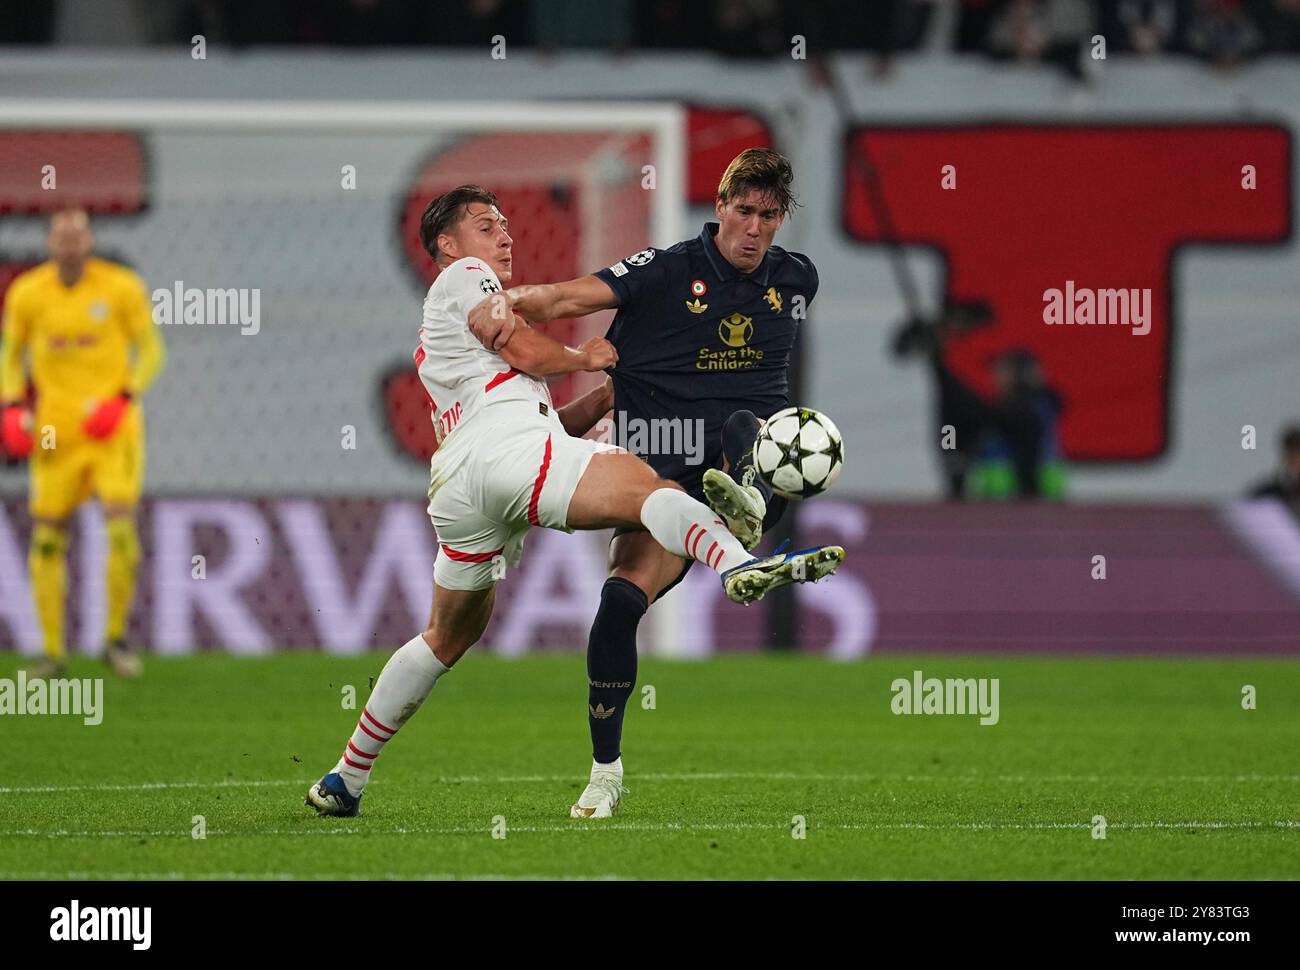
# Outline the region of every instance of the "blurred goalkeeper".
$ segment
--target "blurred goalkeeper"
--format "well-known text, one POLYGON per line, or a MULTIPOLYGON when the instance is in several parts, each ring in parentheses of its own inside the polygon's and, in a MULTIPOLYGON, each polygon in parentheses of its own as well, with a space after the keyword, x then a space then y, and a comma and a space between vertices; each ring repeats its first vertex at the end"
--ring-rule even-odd
POLYGON ((125 644, 126 624, 134 592, 140 550, 134 516, 141 492, 144 466, 144 429, 139 399, 162 369, 166 351, 152 323, 150 304, 142 279, 128 268, 93 256, 94 238, 84 209, 65 209, 52 215, 48 239, 49 260, 17 277, 8 289, 0 354, 0 393, 3 447, 11 456, 30 459, 31 477, 29 504, 33 525, 29 562, 35 605, 43 636, 44 658, 33 671, 33 676, 58 677, 66 665, 65 625, 67 522, 76 508, 93 495, 102 503, 107 529, 108 659, 117 675, 138 676, 141 663, 125 644))

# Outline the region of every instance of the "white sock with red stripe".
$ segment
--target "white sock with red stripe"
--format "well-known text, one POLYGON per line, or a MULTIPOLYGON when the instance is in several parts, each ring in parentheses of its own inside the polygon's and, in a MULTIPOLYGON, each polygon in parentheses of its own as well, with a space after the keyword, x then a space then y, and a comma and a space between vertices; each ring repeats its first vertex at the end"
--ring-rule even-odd
POLYGON ((354 731, 333 771, 341 775, 350 794, 359 796, 368 779, 371 767, 385 745, 421 706, 442 674, 449 669, 438 660, 421 635, 417 635, 395 652, 383 669, 372 691, 354 731))
POLYGON ((669 488, 661 488, 651 493, 643 504, 640 515, 642 523, 662 547, 675 555, 695 559, 719 573, 753 559, 712 510, 680 490, 669 488))

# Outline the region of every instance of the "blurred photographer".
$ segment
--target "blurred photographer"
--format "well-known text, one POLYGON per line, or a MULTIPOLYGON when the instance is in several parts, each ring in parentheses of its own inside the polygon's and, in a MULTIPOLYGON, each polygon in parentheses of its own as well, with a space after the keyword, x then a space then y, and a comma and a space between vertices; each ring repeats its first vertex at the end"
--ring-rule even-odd
POLYGON ((1280 443, 1281 454, 1279 467, 1275 475, 1251 489, 1250 496, 1256 498, 1274 498, 1284 503, 1296 517, 1300 519, 1300 424, 1292 424, 1284 430, 1280 443))
POLYGON ((944 362, 944 345, 950 336, 989 324, 991 316, 986 307, 976 304, 947 307, 939 320, 912 319, 902 325, 894 338, 893 353, 900 359, 920 355, 928 359, 936 380, 939 453, 949 499, 1062 499, 1066 480, 1057 445, 1057 429, 1062 408, 1061 397, 1046 381, 1035 355, 1024 349, 1011 349, 990 360, 997 395, 989 401, 955 375, 944 362), (944 435, 944 427, 951 426, 954 434, 944 435))

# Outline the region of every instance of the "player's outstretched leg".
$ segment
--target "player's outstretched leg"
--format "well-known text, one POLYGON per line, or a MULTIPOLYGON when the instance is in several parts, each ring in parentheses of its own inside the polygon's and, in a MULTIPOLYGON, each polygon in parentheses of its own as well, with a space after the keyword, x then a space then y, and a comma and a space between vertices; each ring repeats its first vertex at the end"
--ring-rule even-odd
MULTIPOLYGON (((833 573, 844 559, 844 550, 838 546, 821 546, 761 559, 750 558, 730 532, 710 531, 697 520, 703 506, 678 489, 662 488, 650 495, 643 504, 642 521, 657 541, 669 552, 703 562, 720 575, 725 595, 734 602, 744 605, 760 600, 768 591, 791 583, 814 582, 833 573), (685 535, 684 542, 677 541, 677 535, 685 535), (712 550, 716 541, 718 552, 712 550)), ((711 519, 713 526, 722 525, 717 519, 711 519)))
POLYGON ((435 585, 433 609, 428 628, 394 653, 379 676, 355 728, 334 768, 309 789, 305 802, 321 815, 355 816, 360 813, 360 800, 376 759, 387 744, 422 705, 441 676, 480 638, 490 618, 494 602, 494 587, 477 590, 454 590, 435 585))
POLYGON ((641 524, 665 550, 679 557, 698 560, 720 575, 727 598, 745 605, 760 599, 768 590, 793 582, 813 582, 833 572, 845 556, 839 546, 817 547, 782 556, 753 559, 711 510, 685 493, 678 484, 659 478, 647 464, 627 453, 594 454, 569 503, 568 528, 591 529, 641 524))
POLYGON ((702 483, 705 498, 712 509, 724 518, 729 529, 747 549, 754 549, 761 540, 768 502, 771 497, 770 486, 758 475, 753 463, 753 451, 762 423, 752 411, 740 410, 732 414, 724 424, 722 434, 723 453, 728 465, 729 472, 713 469, 705 470, 702 483))

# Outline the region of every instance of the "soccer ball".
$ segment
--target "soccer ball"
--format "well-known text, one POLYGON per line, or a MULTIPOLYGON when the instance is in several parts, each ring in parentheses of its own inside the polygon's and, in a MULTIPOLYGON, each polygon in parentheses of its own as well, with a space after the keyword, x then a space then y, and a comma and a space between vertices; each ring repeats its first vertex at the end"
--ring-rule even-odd
POLYGON ((754 463, 756 470, 778 495, 791 499, 803 499, 822 493, 831 486, 842 470, 844 445, 839 430, 827 416, 813 409, 802 407, 789 407, 773 414, 759 432, 754 448, 754 463))

